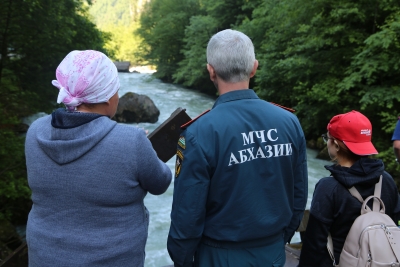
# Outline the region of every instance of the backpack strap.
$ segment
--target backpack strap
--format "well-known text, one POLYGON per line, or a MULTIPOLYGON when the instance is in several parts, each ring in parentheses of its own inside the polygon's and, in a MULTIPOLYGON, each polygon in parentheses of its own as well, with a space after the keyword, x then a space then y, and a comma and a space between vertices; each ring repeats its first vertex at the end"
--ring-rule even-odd
MULTIPOLYGON (((381 196, 382 180, 382 176, 381 174, 379 181, 375 186, 374 195, 375 197, 380 198, 381 196)), ((374 198, 373 205, 373 211, 379 212, 380 208, 380 201, 379 203, 378 199, 374 198)))
POLYGON ((333 241, 330 233, 328 233, 328 237, 327 240, 328 240, 327 244, 327 248, 330 256, 333 262, 333 266, 335 267, 339 265, 336 265, 335 257, 334 256, 333 241))
POLYGON ((358 199, 362 204, 364 201, 364 200, 356 188, 354 186, 348 189, 350 191, 351 195, 358 199))
MULTIPOLYGON (((381 194, 382 182, 382 176, 381 174, 378 184, 377 182, 375 186, 374 195, 375 197, 380 198, 381 194)), ((358 199, 362 204, 364 201, 364 200, 356 188, 354 186, 348 189, 350 191, 351 195, 358 199)), ((379 212, 380 208, 380 203, 378 199, 374 198, 373 205, 373 211, 379 212)), ((369 207, 368 208, 369 210, 369 207)))

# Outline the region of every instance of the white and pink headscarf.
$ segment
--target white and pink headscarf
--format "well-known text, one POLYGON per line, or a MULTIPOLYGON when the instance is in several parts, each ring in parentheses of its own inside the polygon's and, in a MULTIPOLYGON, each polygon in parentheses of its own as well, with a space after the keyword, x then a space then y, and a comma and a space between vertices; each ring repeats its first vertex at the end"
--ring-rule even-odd
POLYGON ((56 80, 52 80, 52 84, 59 89, 57 103, 64 103, 69 110, 74 110, 75 108, 83 103, 98 103, 107 102, 118 90, 120 86, 117 69, 114 63, 104 54, 100 52, 92 50, 78 51, 77 50, 71 52, 65 57, 56 70, 56 80))

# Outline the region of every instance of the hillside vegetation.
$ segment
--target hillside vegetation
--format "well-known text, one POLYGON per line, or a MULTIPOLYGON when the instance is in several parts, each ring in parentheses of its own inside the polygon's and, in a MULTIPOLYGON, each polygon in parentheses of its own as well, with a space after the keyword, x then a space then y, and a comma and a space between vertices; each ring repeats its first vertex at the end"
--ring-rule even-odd
POLYGON ((110 40, 106 43, 105 48, 108 50, 113 51, 111 58, 118 61, 130 61, 132 65, 137 65, 140 61, 137 54, 142 39, 135 32, 139 26, 139 17, 146 0, 95 0, 89 10, 93 21, 99 29, 111 35, 110 40))
MULTIPOLYGON (((98 30, 89 18, 88 9, 89 1, 65 0, 50 1, 40 0, 1 0, 0 5, 0 204, 0 224, 9 221, 16 225, 25 223, 30 207, 30 190, 27 183, 27 178, 24 151, 24 133, 27 127, 21 124, 21 118, 40 112, 50 112, 57 107, 56 101, 58 90, 50 83, 55 77, 55 71, 59 63, 70 51, 92 49, 108 53, 105 47, 108 35, 98 30)), ((2 259, 3 248, 0 243, 0 259, 2 259)))
POLYGON ((392 147, 391 137, 400 112, 400 1, 396 0, 372 1, 368 0, 181 0, 153 0, 146 3, 142 13, 138 32, 143 39, 142 50, 142 57, 157 68, 156 77, 166 81, 180 84, 214 94, 215 90, 207 75, 205 50, 210 37, 218 31, 229 28, 241 30, 253 40, 259 65, 259 69, 251 85, 260 97, 295 109, 308 140, 320 140, 320 135, 326 132, 326 126, 331 117, 337 114, 357 110, 365 114, 373 123, 373 142, 380 153, 378 157, 383 159, 387 170, 400 181, 399 167, 396 163, 392 147))
POLYGON ((156 67, 155 77, 174 83, 215 95, 214 85, 210 81, 206 69, 206 45, 211 36, 221 30, 230 28, 241 30, 253 40, 260 67, 250 85, 261 98, 295 109, 305 132, 308 141, 321 144, 320 135, 326 132, 326 125, 333 115, 354 110, 364 113, 373 123, 373 142, 380 153, 376 156, 383 159, 387 170, 400 183, 400 167, 395 163, 391 137, 400 112, 400 1, 396 0, 212 0, 30 0, 1 0, 0 5, 0 203, 0 220, 9 220, 16 224, 23 223, 29 210, 30 192, 27 184, 21 118, 40 111, 49 112, 58 106, 55 102, 58 90, 51 85, 57 66, 70 50, 92 49, 102 51, 115 60, 129 60, 133 64, 149 64, 156 67))

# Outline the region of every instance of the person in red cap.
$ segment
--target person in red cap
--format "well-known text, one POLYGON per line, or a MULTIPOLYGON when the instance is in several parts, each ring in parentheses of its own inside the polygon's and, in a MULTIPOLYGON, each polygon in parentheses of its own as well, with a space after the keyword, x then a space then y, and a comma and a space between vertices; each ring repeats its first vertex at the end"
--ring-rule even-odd
POLYGON ((368 118, 359 112, 354 110, 347 113, 334 116, 327 125, 327 133, 322 136, 327 146, 329 156, 335 164, 324 167, 331 172, 331 176, 323 178, 316 184, 310 210, 310 216, 303 242, 299 265, 299 267, 307 267, 314 266, 319 267, 332 266, 332 261, 327 248, 327 239, 329 232, 332 237, 335 257, 337 265, 347 235, 355 219, 360 215, 361 202, 351 195, 348 189, 354 186, 364 199, 374 194, 374 188, 382 174, 382 186, 381 197, 386 209, 386 214, 392 218, 396 224, 400 216, 399 193, 391 175, 385 171, 382 160, 368 157, 378 153, 371 141, 372 137, 372 126, 368 118))

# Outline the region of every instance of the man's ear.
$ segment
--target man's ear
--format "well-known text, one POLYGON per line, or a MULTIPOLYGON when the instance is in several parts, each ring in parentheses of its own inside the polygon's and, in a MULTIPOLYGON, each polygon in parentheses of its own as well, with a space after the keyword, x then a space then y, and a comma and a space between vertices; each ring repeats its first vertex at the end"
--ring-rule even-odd
POLYGON ((210 80, 213 81, 216 79, 216 74, 214 68, 209 64, 207 64, 207 69, 209 73, 210 77, 210 80))
POLYGON ((252 71, 250 74, 250 78, 252 78, 256 73, 258 66, 258 60, 255 60, 252 71))

